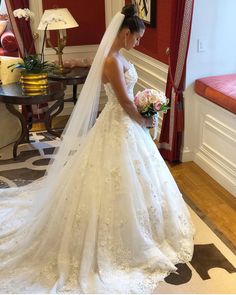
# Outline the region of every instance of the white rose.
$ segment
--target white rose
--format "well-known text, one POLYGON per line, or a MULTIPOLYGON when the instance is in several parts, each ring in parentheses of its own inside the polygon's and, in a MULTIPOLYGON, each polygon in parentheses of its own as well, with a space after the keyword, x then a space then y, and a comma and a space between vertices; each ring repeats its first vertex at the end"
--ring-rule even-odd
POLYGON ((148 104, 148 98, 145 96, 141 96, 139 99, 139 106, 144 107, 148 104))
POLYGON ((157 96, 152 94, 149 96, 149 102, 154 104, 158 102, 159 100, 157 96))

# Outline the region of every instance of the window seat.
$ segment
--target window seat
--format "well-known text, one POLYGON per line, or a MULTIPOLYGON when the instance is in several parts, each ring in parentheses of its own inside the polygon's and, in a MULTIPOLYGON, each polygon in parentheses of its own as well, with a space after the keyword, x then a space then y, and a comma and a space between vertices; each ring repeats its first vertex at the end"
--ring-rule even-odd
POLYGON ((229 74, 225 75, 214 76, 197 79, 193 85, 185 92, 186 102, 189 107, 189 131, 192 137, 190 143, 191 159, 207 173, 233 195, 236 197, 236 116, 236 74, 229 74))
POLYGON ((213 76, 201 78, 196 80, 195 83, 195 92, 201 96, 209 100, 227 110, 235 114, 236 114, 236 74, 226 74, 228 75, 213 76))

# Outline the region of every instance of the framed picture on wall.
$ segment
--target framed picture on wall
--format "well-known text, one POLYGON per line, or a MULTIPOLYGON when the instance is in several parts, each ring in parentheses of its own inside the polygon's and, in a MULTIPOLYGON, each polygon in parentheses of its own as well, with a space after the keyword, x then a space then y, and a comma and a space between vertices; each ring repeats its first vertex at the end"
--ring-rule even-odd
POLYGON ((148 26, 155 27, 156 23, 156 0, 132 0, 132 1, 136 6, 138 11, 138 15, 144 22, 144 23, 148 25, 148 26))

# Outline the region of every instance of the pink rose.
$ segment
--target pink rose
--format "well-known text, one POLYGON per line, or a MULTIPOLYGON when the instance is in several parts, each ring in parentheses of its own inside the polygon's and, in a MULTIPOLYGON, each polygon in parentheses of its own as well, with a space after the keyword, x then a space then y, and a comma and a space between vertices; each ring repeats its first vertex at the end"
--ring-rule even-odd
POLYGON ((137 95, 134 97, 134 103, 137 107, 139 104, 139 99, 137 95))
POLYGON ((161 109, 161 105, 163 105, 159 102, 158 102, 154 104, 154 108, 157 112, 158 111, 161 109))

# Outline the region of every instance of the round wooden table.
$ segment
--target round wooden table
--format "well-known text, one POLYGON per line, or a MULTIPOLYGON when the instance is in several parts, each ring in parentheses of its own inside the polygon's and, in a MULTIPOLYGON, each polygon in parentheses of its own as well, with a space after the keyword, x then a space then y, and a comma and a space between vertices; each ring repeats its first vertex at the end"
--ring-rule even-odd
POLYGON ((64 106, 64 86, 62 82, 49 81, 49 86, 45 94, 33 95, 35 96, 23 94, 21 86, 19 83, 13 83, 6 85, 0 87, 0 102, 5 103, 7 109, 20 120, 21 126, 22 127, 21 134, 14 144, 13 149, 13 158, 15 159, 17 156, 17 148, 19 144, 25 142, 29 142, 29 127, 30 125, 20 111, 18 111, 13 105, 31 105, 45 103, 55 101, 55 103, 46 111, 44 119, 45 127, 48 132, 54 135, 59 137, 61 134, 51 129, 51 124, 52 118, 59 114, 63 110, 64 106))
POLYGON ((81 84, 85 84, 84 83, 87 77, 90 67, 75 67, 73 68, 69 69, 65 69, 68 70, 64 73, 59 73, 61 72, 55 73, 49 73, 48 78, 52 81, 58 81, 62 82, 65 86, 66 88, 66 85, 73 85, 73 94, 72 98, 65 99, 64 101, 73 101, 74 103, 75 104, 77 100, 77 85, 81 84))

